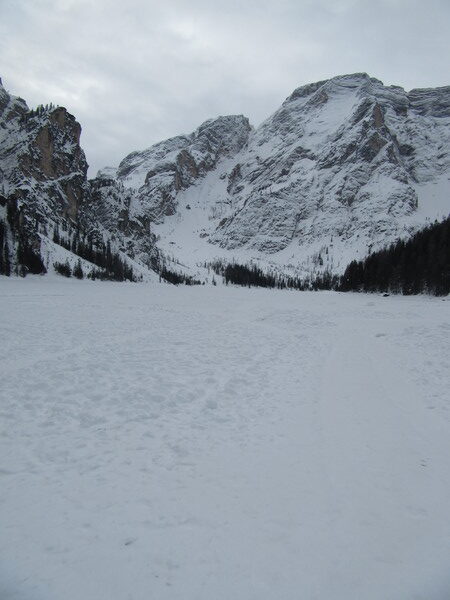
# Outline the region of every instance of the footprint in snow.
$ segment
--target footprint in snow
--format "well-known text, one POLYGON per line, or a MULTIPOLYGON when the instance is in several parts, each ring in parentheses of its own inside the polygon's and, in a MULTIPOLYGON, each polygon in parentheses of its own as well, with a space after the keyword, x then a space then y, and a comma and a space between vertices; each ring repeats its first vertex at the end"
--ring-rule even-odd
POLYGON ((126 546, 129 546, 133 544, 137 539, 137 538, 133 537, 135 538, 128 538, 122 543, 126 546))

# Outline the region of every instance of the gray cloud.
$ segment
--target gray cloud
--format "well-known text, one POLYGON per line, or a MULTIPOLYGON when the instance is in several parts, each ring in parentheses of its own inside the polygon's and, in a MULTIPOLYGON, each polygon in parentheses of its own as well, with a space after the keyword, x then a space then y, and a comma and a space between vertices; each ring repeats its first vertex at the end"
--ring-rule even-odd
POLYGON ((67 107, 83 125, 82 143, 93 173, 101 166, 117 163, 128 152, 146 147, 160 139, 190 131, 206 119, 221 114, 244 113, 256 124, 270 115, 294 88, 305 83, 344 73, 365 71, 389 84, 397 84, 407 88, 447 85, 450 30, 450 5, 447 0, 363 0, 224 0, 220 2, 197 0, 127 0, 9 0, 0 0, 0 41, 3 82, 9 91, 25 98, 31 106, 51 101, 67 107))

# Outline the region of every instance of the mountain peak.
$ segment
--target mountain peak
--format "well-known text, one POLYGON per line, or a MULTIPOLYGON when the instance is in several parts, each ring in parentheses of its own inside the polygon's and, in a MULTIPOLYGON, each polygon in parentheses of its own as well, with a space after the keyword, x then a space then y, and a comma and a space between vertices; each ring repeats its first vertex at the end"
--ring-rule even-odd
POLYGON ((354 88, 361 87, 368 84, 378 84, 383 86, 383 84, 380 80, 370 77, 367 73, 361 72, 363 73, 357 73, 340 75, 324 80, 319 81, 301 86, 295 89, 290 96, 286 99, 285 103, 287 103, 310 96, 322 88, 329 89, 337 86, 349 88, 354 88))

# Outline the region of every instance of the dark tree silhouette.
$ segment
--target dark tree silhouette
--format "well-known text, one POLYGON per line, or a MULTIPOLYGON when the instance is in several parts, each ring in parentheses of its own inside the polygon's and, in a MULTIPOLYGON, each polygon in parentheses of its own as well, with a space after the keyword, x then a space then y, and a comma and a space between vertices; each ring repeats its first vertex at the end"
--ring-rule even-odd
POLYGON ((354 261, 349 264, 341 280, 339 287, 341 291, 391 292, 407 295, 422 293, 427 293, 435 295, 445 295, 450 293, 450 217, 441 222, 437 222, 418 232, 407 241, 400 240, 385 249, 372 254, 362 261, 354 261))

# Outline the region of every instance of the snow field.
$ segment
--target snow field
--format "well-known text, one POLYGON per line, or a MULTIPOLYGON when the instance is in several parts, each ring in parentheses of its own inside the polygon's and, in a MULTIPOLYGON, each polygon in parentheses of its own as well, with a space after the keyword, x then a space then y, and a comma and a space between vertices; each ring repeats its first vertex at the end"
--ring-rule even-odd
POLYGON ((450 414, 449 410, 450 300, 281 291, 75 281, 48 276, 0 280, 1 331, 0 452, 0 599, 5 600, 68 600, 285 599, 444 600, 450 593, 450 468, 450 414))

